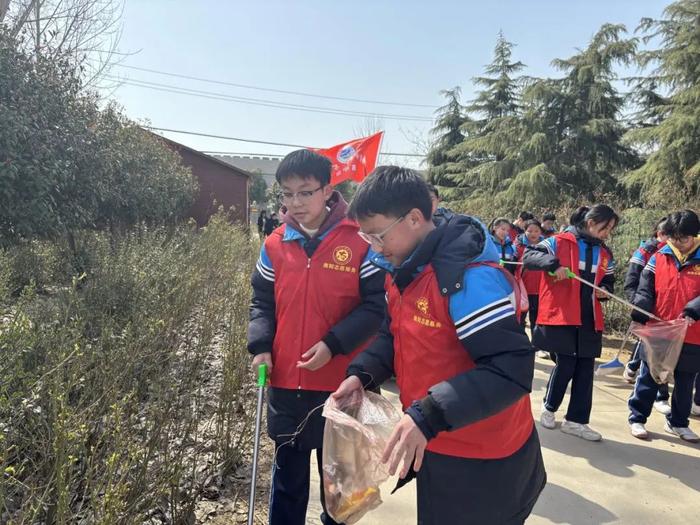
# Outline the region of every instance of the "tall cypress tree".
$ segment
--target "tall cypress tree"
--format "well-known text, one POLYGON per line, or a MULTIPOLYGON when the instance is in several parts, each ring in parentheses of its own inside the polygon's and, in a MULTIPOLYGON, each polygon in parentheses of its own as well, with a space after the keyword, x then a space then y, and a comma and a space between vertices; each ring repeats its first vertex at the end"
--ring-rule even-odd
POLYGON ((636 40, 622 38, 626 31, 623 25, 605 24, 594 36, 587 48, 567 59, 555 59, 552 65, 566 74, 563 78, 536 81, 525 90, 522 101, 526 106, 523 118, 523 141, 518 154, 520 170, 500 197, 507 202, 530 203, 543 200, 532 197, 538 194, 554 200, 553 205, 584 198, 593 199, 597 194, 616 191, 619 177, 624 170, 637 165, 638 160, 633 150, 621 142, 625 129, 621 117, 624 100, 614 86, 616 64, 630 64, 636 50, 636 40))
POLYGON ((490 195, 506 188, 503 183, 513 176, 517 163, 516 159, 521 130, 519 119, 519 95, 521 79, 515 76, 525 67, 521 61, 512 61, 512 51, 514 44, 506 40, 500 31, 495 47, 493 61, 485 67, 485 75, 473 79, 474 84, 481 88, 476 97, 466 108, 471 119, 463 124, 462 129, 466 138, 449 153, 456 159, 456 172, 452 178, 469 198, 477 198, 481 195, 490 195))
POLYGON ((645 33, 644 42, 660 39, 660 48, 639 53, 640 66, 653 68, 648 81, 639 84, 637 91, 643 113, 653 118, 627 132, 626 139, 647 155, 646 162, 639 168, 626 175, 624 182, 634 197, 639 197, 646 205, 687 205, 689 198, 696 204, 700 183, 700 2, 696 0, 678 0, 667 7, 661 20, 643 19, 639 28, 645 33), (648 90, 651 83, 667 90, 666 96, 658 96, 655 90, 648 90))
POLYGON ((461 128, 467 120, 463 107, 460 100, 461 92, 459 86, 451 89, 441 91, 441 95, 445 97, 446 103, 436 110, 436 122, 431 132, 434 137, 434 141, 427 155, 429 181, 437 185, 450 187, 455 185, 449 176, 454 168, 454 157, 449 153, 453 147, 462 142, 464 138, 461 128))

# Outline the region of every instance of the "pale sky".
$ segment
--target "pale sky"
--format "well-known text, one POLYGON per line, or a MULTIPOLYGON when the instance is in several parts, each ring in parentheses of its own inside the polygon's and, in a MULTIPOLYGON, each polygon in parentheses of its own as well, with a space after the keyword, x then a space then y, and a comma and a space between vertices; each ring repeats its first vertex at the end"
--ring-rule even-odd
MULTIPOLYGON (((154 126, 265 141, 327 147, 356 137, 367 127, 365 114, 393 115, 378 118, 385 132, 383 152, 418 153, 411 136, 426 140, 432 122, 405 118, 430 119, 441 100, 439 90, 461 85, 465 102, 474 94, 470 79, 482 73, 483 66, 490 61, 499 29, 516 45, 513 57, 529 66, 523 73, 534 76, 556 76, 550 65, 551 59, 567 57, 586 44, 603 22, 624 23, 632 33, 642 17, 658 17, 668 2, 647 0, 513 0, 473 1, 357 0, 353 2, 310 0, 212 1, 126 0, 119 52, 133 53, 111 72, 127 82, 148 82, 159 90, 123 84, 111 94, 134 120, 148 119, 154 126), (266 90, 203 82, 121 67, 130 66, 262 88, 266 90), (336 100, 274 92, 269 89, 362 100, 336 100), (199 91, 208 98, 171 92, 173 88, 199 91), (281 105, 303 105, 305 110, 275 107, 281 105), (380 104, 376 102, 422 105, 427 107, 380 104)), ((166 133, 170 138, 201 150, 264 154, 285 154, 293 148, 166 133)), ((393 162, 415 165, 417 159, 391 158, 393 162)))

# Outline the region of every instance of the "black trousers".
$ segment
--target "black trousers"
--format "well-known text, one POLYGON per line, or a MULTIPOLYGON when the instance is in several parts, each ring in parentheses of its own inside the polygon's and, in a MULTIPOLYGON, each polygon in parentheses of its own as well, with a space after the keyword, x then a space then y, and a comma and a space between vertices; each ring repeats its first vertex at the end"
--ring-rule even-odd
MULTIPOLYGON (((310 468, 311 450, 301 450, 292 446, 277 447, 276 465, 273 465, 272 483, 269 506, 269 525, 305 525, 310 485, 310 468)), ((322 449, 318 448, 316 451, 319 473, 321 481, 320 487, 321 501, 324 510, 320 520, 326 525, 338 525, 335 521, 325 514, 325 508, 322 467, 322 449)))
POLYGON ((568 409, 565 417, 567 421, 584 424, 589 423, 592 406, 593 383, 595 358, 583 358, 569 355, 557 354, 556 364, 550 376, 544 401, 544 407, 553 412, 558 410, 562 402, 568 386, 571 381, 571 394, 568 409))
POLYGON ((426 452, 422 466, 417 475, 418 525, 522 525, 531 512, 546 482, 546 475, 537 431, 533 428, 533 432, 521 449, 509 457, 498 459, 470 459, 426 452))

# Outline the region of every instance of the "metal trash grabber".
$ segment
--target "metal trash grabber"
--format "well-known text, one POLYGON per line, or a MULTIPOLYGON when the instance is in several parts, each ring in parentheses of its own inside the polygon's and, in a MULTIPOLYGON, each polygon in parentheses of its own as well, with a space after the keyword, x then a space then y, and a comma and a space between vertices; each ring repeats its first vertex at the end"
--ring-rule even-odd
POLYGON ((264 392, 267 381, 267 364, 261 364, 258 368, 258 376, 257 381, 258 391, 255 430, 254 443, 253 460, 251 481, 248 516, 248 525, 253 525, 254 517, 254 512, 257 472, 258 460, 262 419, 262 410, 264 398, 264 392))
MULTIPOLYGON (((662 319, 647 311, 613 294, 605 289, 594 284, 580 277, 568 268, 566 268, 567 273, 567 277, 575 279, 600 292, 605 294, 610 298, 626 306, 643 314, 648 317, 658 321, 663 321, 662 319)), ((557 275, 553 272, 549 272, 549 275, 553 276, 557 275)))

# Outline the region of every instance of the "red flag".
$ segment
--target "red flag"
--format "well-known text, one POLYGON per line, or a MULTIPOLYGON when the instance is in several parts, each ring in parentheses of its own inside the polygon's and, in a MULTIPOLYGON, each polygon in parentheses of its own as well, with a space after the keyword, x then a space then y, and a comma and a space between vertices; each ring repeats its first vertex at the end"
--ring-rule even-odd
POLYGON ((359 183, 375 168, 383 135, 383 131, 368 137, 354 140, 325 149, 313 149, 318 153, 330 159, 332 163, 331 184, 336 185, 344 180, 351 179, 359 183))

